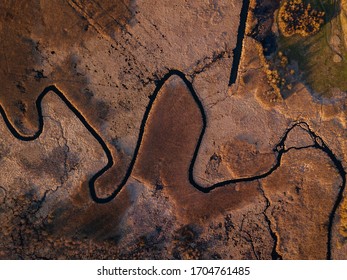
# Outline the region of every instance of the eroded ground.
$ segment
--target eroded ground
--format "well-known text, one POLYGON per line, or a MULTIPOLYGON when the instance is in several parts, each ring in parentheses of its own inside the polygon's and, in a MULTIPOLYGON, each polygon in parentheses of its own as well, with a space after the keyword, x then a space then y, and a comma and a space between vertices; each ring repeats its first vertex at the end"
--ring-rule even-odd
POLYGON ((0 259, 69 258, 184 259, 347 259, 347 203, 344 198, 346 181, 346 96, 344 80, 333 73, 328 90, 319 88, 316 72, 308 72, 303 63, 316 63, 317 57, 314 48, 321 47, 321 37, 331 39, 328 43, 338 47, 326 50, 332 54, 327 63, 320 61, 318 71, 327 71, 335 64, 338 69, 345 67, 345 1, 334 1, 333 17, 309 41, 305 62, 285 44, 293 46, 303 39, 295 37, 292 41, 282 36, 277 26, 277 11, 284 1, 197 1, 181 0, 159 1, 3 1, 0 8, 0 31, 1 37, 0 60, 0 107, 2 117, 0 123, 0 259), (275 71, 287 78, 283 85, 278 83, 275 71), (239 34, 243 20, 246 24, 244 37, 239 34), (283 55, 289 59, 282 66, 283 55), (328 30, 337 30, 335 35, 328 30), (233 74, 236 80, 230 83, 233 74))

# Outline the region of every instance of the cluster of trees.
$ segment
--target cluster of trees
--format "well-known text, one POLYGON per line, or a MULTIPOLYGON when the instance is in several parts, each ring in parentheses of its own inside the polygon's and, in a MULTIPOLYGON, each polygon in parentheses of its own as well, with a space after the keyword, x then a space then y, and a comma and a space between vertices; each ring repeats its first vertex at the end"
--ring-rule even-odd
POLYGON ((275 63, 271 66, 267 61, 263 60, 265 73, 266 73, 268 83, 272 88, 274 92, 277 96, 281 96, 284 91, 291 91, 294 85, 292 84, 295 73, 295 70, 288 66, 289 61, 287 57, 283 52, 279 51, 276 56, 272 62, 275 63))
POLYGON ((291 36, 295 34, 298 34, 304 37, 314 34, 320 30, 320 28, 324 22, 324 17, 325 13, 321 11, 314 10, 311 4, 306 4, 301 0, 291 0, 289 1, 285 1, 281 6, 279 12, 279 27, 284 36, 291 36))

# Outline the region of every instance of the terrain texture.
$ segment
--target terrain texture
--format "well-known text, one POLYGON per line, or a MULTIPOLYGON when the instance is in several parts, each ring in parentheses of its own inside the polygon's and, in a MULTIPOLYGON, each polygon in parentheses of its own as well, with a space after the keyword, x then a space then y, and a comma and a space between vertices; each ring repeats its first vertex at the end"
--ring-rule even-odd
POLYGON ((347 259, 347 201, 346 197, 347 128, 347 12, 346 1, 256 0, 150 0, 102 0, 3 1, 0 6, 0 259, 347 259))

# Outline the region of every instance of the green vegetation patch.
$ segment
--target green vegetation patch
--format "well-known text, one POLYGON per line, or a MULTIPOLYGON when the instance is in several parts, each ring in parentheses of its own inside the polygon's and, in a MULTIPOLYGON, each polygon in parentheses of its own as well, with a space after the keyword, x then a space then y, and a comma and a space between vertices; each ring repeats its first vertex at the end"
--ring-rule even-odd
MULTIPOLYGON (((344 36, 340 16, 340 1, 335 0, 303 0, 304 5, 311 7, 311 14, 313 10, 317 12, 312 14, 322 16, 324 21, 318 30, 304 36, 298 32, 291 35, 280 33, 278 41, 278 52, 283 54, 288 58, 289 62, 297 61, 301 75, 305 82, 315 93, 325 97, 333 97, 332 88, 338 88, 343 91, 347 91, 347 54, 346 47, 344 43, 344 36)), ((281 5, 288 5, 289 0, 282 0, 281 5)))

